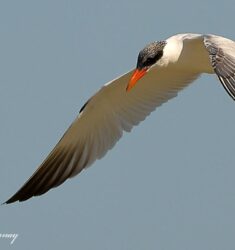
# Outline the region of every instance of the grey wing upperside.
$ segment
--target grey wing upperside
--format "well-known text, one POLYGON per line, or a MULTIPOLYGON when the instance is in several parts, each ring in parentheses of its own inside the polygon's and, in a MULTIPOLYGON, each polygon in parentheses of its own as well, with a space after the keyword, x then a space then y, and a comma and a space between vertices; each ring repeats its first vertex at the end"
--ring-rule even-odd
POLYGON ((208 50, 211 63, 214 70, 223 86, 229 95, 235 100, 235 42, 229 39, 213 35, 206 35, 204 38, 204 43, 207 50, 208 50))

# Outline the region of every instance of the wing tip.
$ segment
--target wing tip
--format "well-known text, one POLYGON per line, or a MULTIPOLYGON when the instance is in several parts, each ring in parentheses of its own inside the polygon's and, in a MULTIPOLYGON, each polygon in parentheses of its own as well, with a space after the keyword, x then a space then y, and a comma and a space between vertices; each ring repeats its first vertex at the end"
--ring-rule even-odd
POLYGON ((220 81, 222 84, 222 85, 230 97, 235 101, 235 83, 233 82, 231 82, 227 79, 218 75, 218 77, 220 81))
POLYGON ((20 202, 25 201, 33 197, 33 195, 29 196, 20 195, 17 193, 10 198, 1 204, 1 205, 5 205, 13 203, 18 201, 20 202))

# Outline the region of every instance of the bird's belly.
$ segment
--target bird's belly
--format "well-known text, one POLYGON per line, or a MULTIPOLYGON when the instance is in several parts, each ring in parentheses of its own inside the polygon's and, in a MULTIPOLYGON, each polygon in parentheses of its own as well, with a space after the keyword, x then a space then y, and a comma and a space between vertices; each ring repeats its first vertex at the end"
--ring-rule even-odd
POLYGON ((208 53, 206 50, 205 53, 202 53, 201 50, 198 54, 196 50, 195 52, 190 54, 190 56, 186 56, 180 59, 178 63, 179 63, 179 66, 188 70, 200 73, 204 73, 213 74, 214 72, 214 71, 211 64, 208 53))
POLYGON ((189 70, 195 71, 199 73, 207 73, 212 74, 214 73, 209 56, 209 54, 204 45, 204 43, 197 41, 193 42, 192 42, 186 46, 185 45, 183 49, 179 58, 179 64, 180 66, 188 69, 189 70))

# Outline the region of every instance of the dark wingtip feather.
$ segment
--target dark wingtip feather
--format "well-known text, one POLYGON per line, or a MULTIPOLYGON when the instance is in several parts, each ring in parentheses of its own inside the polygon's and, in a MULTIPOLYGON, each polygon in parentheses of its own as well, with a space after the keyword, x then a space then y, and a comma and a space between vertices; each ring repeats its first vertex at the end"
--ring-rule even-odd
POLYGON ((223 77, 219 76, 218 76, 220 81, 222 84, 224 88, 231 98, 235 101, 235 81, 232 81, 223 77))
MULTIPOLYGON (((77 162, 77 156, 75 162, 69 172, 68 170, 66 174, 66 170, 70 162, 73 157, 74 152, 74 148, 68 147, 66 151, 62 147, 58 147, 51 152, 51 153, 42 164, 35 172, 17 192, 9 199, 2 204, 9 204, 18 201, 20 202, 25 201, 35 196, 39 196, 47 192, 51 189, 61 184, 65 181, 72 176, 75 167, 77 162)), ((83 167, 79 170, 81 171, 83 167)))
MULTIPOLYGON (((13 203, 17 201, 22 202, 20 201, 25 201, 33 197, 34 196, 40 195, 40 188, 45 187, 45 178, 47 181, 47 174, 51 172, 57 168, 60 164, 64 155, 64 153, 59 147, 59 149, 52 151, 52 152, 48 157, 29 179, 26 182, 13 196, 4 203, 2 204, 8 204, 13 203)), ((54 187, 52 186, 47 186, 47 188, 44 192, 44 193, 48 191, 50 191, 48 190, 54 187)))

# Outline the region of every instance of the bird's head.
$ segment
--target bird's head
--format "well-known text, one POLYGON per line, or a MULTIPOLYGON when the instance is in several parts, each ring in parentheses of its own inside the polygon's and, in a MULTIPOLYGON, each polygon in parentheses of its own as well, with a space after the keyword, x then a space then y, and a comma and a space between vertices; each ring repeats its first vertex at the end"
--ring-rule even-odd
POLYGON ((130 80, 126 89, 126 91, 128 91, 133 87, 134 87, 138 80, 144 76, 150 69, 152 67, 157 64, 158 60, 163 56, 163 51, 166 44, 166 41, 156 41, 158 42, 153 42, 149 44, 143 49, 140 52, 138 56, 136 69, 135 70, 130 80))

